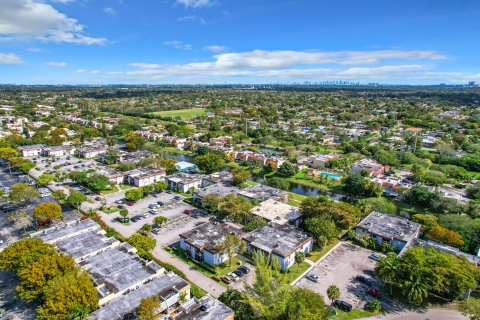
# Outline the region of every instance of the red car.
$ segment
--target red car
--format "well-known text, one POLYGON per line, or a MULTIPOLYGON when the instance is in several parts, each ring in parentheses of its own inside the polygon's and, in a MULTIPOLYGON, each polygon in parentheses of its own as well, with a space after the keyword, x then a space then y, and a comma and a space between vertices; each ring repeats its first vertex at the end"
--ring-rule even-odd
POLYGON ((192 210, 187 210, 189 209, 185 210, 184 209, 184 213, 188 215, 192 215, 193 214, 192 210))
POLYGON ((382 298, 382 294, 376 289, 370 289, 366 291, 366 293, 374 297, 378 298, 382 298))
POLYGON ((132 202, 131 200, 128 204, 129 206, 133 206, 134 204, 133 200, 132 202))

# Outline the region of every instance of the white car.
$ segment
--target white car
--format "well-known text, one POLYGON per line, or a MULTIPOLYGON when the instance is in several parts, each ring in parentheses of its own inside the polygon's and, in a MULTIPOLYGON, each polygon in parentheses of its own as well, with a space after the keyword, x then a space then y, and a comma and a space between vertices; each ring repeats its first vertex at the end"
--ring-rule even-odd
POLYGON ((232 272, 233 273, 228 274, 234 281, 238 281, 240 279, 236 274, 232 272))

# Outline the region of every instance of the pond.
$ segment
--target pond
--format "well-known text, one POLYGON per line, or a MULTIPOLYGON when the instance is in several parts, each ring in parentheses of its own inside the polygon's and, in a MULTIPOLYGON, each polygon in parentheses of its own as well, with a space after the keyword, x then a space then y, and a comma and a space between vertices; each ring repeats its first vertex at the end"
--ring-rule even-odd
MULTIPOLYGON (((322 191, 316 188, 311 187, 292 182, 290 182, 290 189, 287 191, 294 193, 306 196, 318 196, 322 195, 322 191)), ((258 183, 262 183, 262 185, 265 181, 265 179, 260 177, 253 177, 251 180, 258 183)))
POLYGON ((278 151, 273 149, 267 148, 260 148, 259 150, 263 153, 267 154, 267 155, 269 154, 279 156, 285 154, 281 151, 278 151))
POLYGON ((168 159, 174 159, 174 158, 178 161, 176 162, 181 162, 181 161, 193 163, 195 162, 195 160, 192 156, 176 153, 170 153, 165 156, 168 159))

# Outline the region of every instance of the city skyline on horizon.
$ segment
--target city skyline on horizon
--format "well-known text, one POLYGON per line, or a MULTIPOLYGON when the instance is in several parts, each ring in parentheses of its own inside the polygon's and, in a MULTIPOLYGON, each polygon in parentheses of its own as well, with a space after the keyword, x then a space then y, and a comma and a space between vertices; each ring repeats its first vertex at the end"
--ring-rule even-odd
POLYGON ((209 0, 177 0, 153 1, 106 0, 101 2, 88 0, 0 0, 3 9, 0 13, 0 71, 2 84, 65 85, 163 84, 168 85, 276 84, 341 81, 398 85, 465 84, 471 81, 480 82, 479 58, 480 44, 473 41, 480 28, 480 4, 467 0, 448 3, 404 1, 400 4, 377 1, 332 3, 324 1, 266 1, 260 4, 255 1, 209 0))

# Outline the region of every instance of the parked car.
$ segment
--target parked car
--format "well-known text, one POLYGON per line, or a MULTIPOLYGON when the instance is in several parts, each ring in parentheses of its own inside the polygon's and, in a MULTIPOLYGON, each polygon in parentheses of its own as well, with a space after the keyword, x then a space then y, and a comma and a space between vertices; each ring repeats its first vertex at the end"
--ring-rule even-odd
POLYGON ((10 204, 5 204, 1 206, 1 209, 6 212, 13 211, 14 209, 14 207, 10 204))
POLYGON ((352 305, 347 302, 346 302, 342 300, 335 300, 334 305, 337 308, 341 310, 346 312, 350 312, 352 309, 352 305))
POLYGON ((101 201, 101 197, 98 196, 96 197, 95 198, 96 201, 101 201))
POLYGON ((228 275, 225 275, 221 277, 221 280, 226 283, 229 284, 234 281, 235 281, 232 277, 228 275))
POLYGON ((160 201, 158 201, 157 204, 161 206, 164 206, 166 204, 164 202, 160 201))
POLYGON ((172 190, 167 190, 165 191, 167 194, 171 194, 172 192, 172 190))
POLYGON ((246 274, 247 274, 251 271, 250 270, 247 266, 242 266, 237 269, 243 270, 242 271, 246 274))
POLYGON ((374 297, 378 298, 382 298, 382 294, 380 293, 378 289, 370 289, 366 291, 366 293, 374 297))
POLYGON ((379 261, 381 260, 381 256, 377 254, 373 253, 367 258, 369 258, 375 261, 379 261))
POLYGON ((126 202, 124 200, 120 199, 118 200, 116 200, 115 203, 118 204, 123 204, 126 202))
POLYGON ((192 210, 187 209, 183 211, 185 212, 184 213, 188 215, 192 215, 193 211, 192 213, 192 210))
POLYGON ((178 196, 174 196, 174 200, 183 200, 183 198, 182 197, 177 195, 178 196))
POLYGON ((310 280, 311 281, 318 283, 319 281, 319 277, 317 275, 313 274, 308 274, 306 278, 310 280))
POLYGON ((155 228, 152 230, 152 234, 153 233, 158 235, 160 233, 160 229, 159 228, 155 228))
POLYGON ((234 281, 238 281, 240 278, 233 272, 227 275, 230 276, 233 280, 234 281))
POLYGON ((152 209, 148 211, 150 214, 156 214, 159 212, 155 209, 152 209))
POLYGON ((361 275, 357 275, 355 279, 358 281, 367 285, 370 286, 372 285, 371 281, 365 277, 361 275))
POLYGON ((238 269, 233 272, 234 273, 240 278, 244 276, 246 274, 240 269, 238 269))

